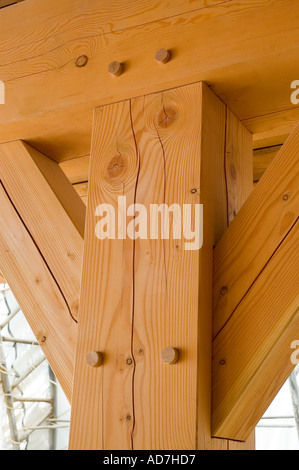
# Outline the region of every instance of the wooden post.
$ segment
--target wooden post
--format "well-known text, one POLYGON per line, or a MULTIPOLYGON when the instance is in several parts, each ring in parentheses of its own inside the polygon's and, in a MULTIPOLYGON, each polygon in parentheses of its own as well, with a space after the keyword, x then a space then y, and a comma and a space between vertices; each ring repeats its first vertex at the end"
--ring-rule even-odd
MULTIPOLYGON (((86 229, 72 408, 70 449, 211 449, 211 361, 213 248, 249 190, 249 179, 252 185, 252 161, 251 136, 215 95, 202 82, 110 105, 95 110, 91 158, 86 229), (158 238, 149 236, 152 226, 148 220, 147 235, 142 231, 141 220, 143 208, 150 214, 152 204, 179 205, 190 204, 192 215, 197 204, 203 204, 203 248, 194 250, 186 249, 186 239, 173 238, 175 215, 170 216, 170 238, 163 238, 161 226, 158 238), (114 210, 118 218, 115 227, 116 239, 99 239, 107 213, 114 210), (86 356, 91 351, 99 351, 102 356, 101 367, 88 367, 86 356), (125 195, 127 208, 132 204, 141 204, 128 217, 119 204, 125 195), (165 349, 174 353, 171 363, 164 363, 165 349), (110 204, 105 209, 99 204, 110 204)), ((164 222, 168 215, 165 205, 160 214, 164 222)))

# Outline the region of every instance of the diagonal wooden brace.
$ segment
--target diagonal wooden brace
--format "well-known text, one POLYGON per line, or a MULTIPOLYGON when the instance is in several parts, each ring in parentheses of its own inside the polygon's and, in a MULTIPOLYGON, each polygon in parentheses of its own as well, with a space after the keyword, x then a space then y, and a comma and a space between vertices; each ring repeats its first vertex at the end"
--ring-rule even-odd
POLYGON ((85 207, 58 165, 47 157, 21 141, 17 141, 0 145, 0 263, 1 269, 33 331, 69 400, 71 396, 77 325, 83 242, 85 207))
POLYGON ((216 247, 214 255, 214 313, 212 423, 213 436, 245 440, 253 429, 295 366, 291 359, 292 351, 291 346, 294 341, 299 339, 299 201, 299 125, 290 136, 216 247))

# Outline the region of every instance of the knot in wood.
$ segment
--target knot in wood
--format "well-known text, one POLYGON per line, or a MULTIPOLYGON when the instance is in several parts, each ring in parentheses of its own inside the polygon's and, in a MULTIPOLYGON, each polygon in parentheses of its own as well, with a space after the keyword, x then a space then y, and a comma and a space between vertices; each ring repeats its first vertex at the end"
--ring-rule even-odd
POLYGON ((176 121, 177 117, 177 111, 174 107, 166 104, 160 112, 157 119, 158 123, 158 125, 162 128, 167 128, 169 127, 176 121))
POLYGON ((128 164, 127 163, 127 157, 120 154, 117 154, 110 160, 106 170, 106 172, 105 176, 107 180, 114 181, 120 180, 124 175, 127 169, 128 164))
POLYGON ((79 67, 83 67, 87 64, 88 60, 88 57, 86 55, 82 55, 78 57, 76 61, 76 66, 79 67))

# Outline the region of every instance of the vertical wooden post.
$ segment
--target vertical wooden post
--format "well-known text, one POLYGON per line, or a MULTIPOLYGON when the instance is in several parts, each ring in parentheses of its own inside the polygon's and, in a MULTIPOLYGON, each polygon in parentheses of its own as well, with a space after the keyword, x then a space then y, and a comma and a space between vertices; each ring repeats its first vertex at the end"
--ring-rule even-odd
POLYGON ((238 189, 249 176, 245 166, 250 165, 250 135, 205 84, 199 83, 107 106, 95 110, 80 308, 71 422, 70 449, 211 449, 211 362, 213 247, 223 232, 242 198, 238 189), (174 238, 175 213, 169 217, 170 236, 168 240, 160 223, 158 238, 150 237, 152 204, 161 205, 161 220, 165 221, 168 216, 167 208, 190 204, 192 215, 200 202, 204 212, 204 236, 202 249, 187 250, 185 238, 174 238), (117 214, 115 230, 116 239, 98 239, 107 211, 117 214), (101 352, 103 360, 99 367, 91 367, 85 362, 89 351, 101 352), (136 219, 119 207, 119 201, 125 201, 127 207, 136 203, 136 219), (148 225, 145 235, 140 221, 145 207, 148 225), (165 361, 165 348, 171 348, 175 361, 165 361), (228 184, 230 176, 234 182, 228 184))

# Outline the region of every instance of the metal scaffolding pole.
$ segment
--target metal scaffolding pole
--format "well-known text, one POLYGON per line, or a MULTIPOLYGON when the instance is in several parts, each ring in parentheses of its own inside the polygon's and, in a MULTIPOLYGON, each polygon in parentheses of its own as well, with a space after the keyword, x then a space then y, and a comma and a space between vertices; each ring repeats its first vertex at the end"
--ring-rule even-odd
POLYGON ((296 371, 293 371, 289 379, 289 382, 292 400, 294 412, 294 416, 298 435, 298 441, 299 439, 299 390, 297 380, 297 375, 296 371))
POLYGON ((19 438, 17 429, 15 416, 14 409, 14 404, 12 395, 11 384, 10 386, 9 376, 7 372, 7 367, 1 335, 0 333, 0 359, 1 365, 0 372, 2 381, 2 385, 4 393, 5 401, 9 423, 10 432, 12 445, 14 450, 20 450, 19 438))
MULTIPOLYGON (((55 376, 50 366, 47 368, 49 369, 50 389, 50 393, 52 397, 52 408, 53 412, 51 416, 52 419, 55 420, 57 416, 57 392, 55 384, 54 386, 55 376)), ((57 436, 56 427, 54 427, 50 429, 49 444, 49 450, 56 450, 56 446, 57 436)))
POLYGON ((17 345, 39 346, 39 343, 35 340, 24 338, 15 338, 10 332, 11 336, 2 336, 1 332, 6 326, 10 330, 10 321, 19 313, 21 308, 17 307, 11 310, 6 294, 9 288, 1 291, 4 300, 8 311, 8 315, 0 325, 0 377, 4 394, 9 424, 10 435, 12 444, 14 450, 21 450, 21 445, 35 430, 48 429, 50 430, 49 448, 54 450, 56 445, 56 424, 50 424, 49 426, 43 425, 44 421, 50 417, 56 419, 56 391, 53 384, 55 377, 49 366, 49 385, 50 397, 15 396, 15 391, 30 374, 34 371, 46 360, 45 356, 39 357, 34 363, 21 377, 16 377, 14 373, 7 370, 7 366, 5 352, 5 347, 7 343, 11 343, 15 349, 17 358, 17 345), (27 427, 23 425, 23 428, 18 430, 14 407, 14 402, 19 402, 23 404, 28 403, 49 403, 50 409, 40 415, 34 426, 27 427), (11 374, 15 376, 10 379, 11 374))

